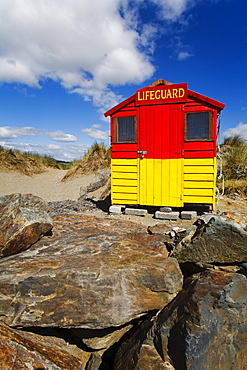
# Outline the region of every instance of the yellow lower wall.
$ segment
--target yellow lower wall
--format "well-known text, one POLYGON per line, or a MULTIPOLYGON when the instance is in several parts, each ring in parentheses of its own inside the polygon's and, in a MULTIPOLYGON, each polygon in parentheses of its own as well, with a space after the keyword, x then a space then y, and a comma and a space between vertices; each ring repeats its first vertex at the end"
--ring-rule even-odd
POLYGON ((193 203, 208 204, 212 204, 214 210, 215 208, 215 200, 216 178, 216 158, 197 158, 195 159, 184 159, 184 182, 183 189, 184 187, 183 202, 186 203, 193 203))
POLYGON ((139 159, 111 159, 111 196, 112 204, 139 204, 139 159))
POLYGON ((111 164, 111 191, 113 204, 136 204, 152 206, 159 206, 182 207, 184 203, 211 204, 215 208, 216 165, 216 158, 184 159, 143 159, 140 158, 136 159, 112 159, 111 164))

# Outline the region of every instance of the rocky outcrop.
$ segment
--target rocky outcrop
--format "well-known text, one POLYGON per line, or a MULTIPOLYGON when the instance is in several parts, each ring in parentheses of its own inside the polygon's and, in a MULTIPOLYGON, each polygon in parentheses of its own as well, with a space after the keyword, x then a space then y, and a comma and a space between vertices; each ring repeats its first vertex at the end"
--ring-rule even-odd
POLYGON ((53 227, 52 221, 47 212, 47 203, 40 198, 32 195, 11 194, 0 198, 0 257, 6 257, 20 252, 28 248, 38 240, 53 227))
POLYGON ((247 232, 240 228, 236 223, 232 222, 225 217, 214 215, 206 215, 198 220, 195 224, 188 228, 185 233, 182 234, 182 239, 177 244, 175 240, 175 247, 170 256, 176 257, 179 263, 192 262, 208 263, 212 264, 216 263, 227 264, 238 262, 243 262, 247 261, 247 232))
MULTIPOLYGON (((158 369, 169 370, 201 369, 206 370, 246 370, 247 356, 247 283, 246 232, 228 219, 214 215, 205 215, 186 230, 170 224, 161 223, 147 228, 139 224, 121 220, 108 215, 101 218, 85 215, 96 206, 88 201, 50 202, 48 211, 53 218, 53 232, 41 232, 35 242, 27 232, 22 234, 28 250, 0 259, 0 360, 2 368, 21 369, 75 369, 154 370, 158 369), (187 277, 184 282, 180 267, 187 277)), ((35 214, 41 222, 47 215, 47 205, 39 197, 14 195, 2 198, 1 206, 5 213, 2 222, 2 240, 14 238, 16 231, 21 231, 19 217, 23 220, 25 215, 35 214)))
POLYGON ((9 327, 0 321, 0 357, 1 369, 9 369, 13 370, 28 369, 43 369, 52 370, 57 369, 83 370, 90 357, 90 353, 84 352, 75 345, 70 345, 63 339, 52 336, 44 336, 14 329, 9 327))
POLYGON ((32 326, 100 329, 119 326, 139 317, 151 310, 159 310, 169 303, 182 288, 183 279, 181 271, 175 258, 168 258, 159 250, 164 248, 161 236, 149 235, 145 228, 129 222, 122 222, 118 220, 102 219, 81 215, 76 216, 72 214, 65 216, 61 215, 54 218, 54 226, 53 235, 44 237, 28 250, 4 260, 0 263, 0 291, 3 297, 0 303, 0 316, 9 326, 27 327, 32 326))
POLYGON ((157 369, 173 369, 180 370, 193 369, 240 370, 247 369, 247 320, 247 278, 241 274, 228 274, 223 272, 207 270, 203 273, 193 276, 187 280, 183 291, 179 293, 176 299, 161 311, 159 315, 154 319, 152 325, 143 322, 133 336, 121 345, 116 356, 114 369, 122 369, 122 363, 125 369, 148 369, 148 357, 151 356, 157 364, 157 369), (131 351, 135 342, 135 350, 131 351))

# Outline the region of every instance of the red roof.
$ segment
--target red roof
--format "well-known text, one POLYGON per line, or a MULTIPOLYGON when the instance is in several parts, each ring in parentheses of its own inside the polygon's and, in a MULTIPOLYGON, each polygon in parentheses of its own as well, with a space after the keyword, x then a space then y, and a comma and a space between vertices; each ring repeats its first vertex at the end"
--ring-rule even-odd
MULTIPOLYGON (((216 100, 210 98, 201 94, 195 92, 191 90, 188 90, 188 97, 194 100, 205 103, 215 108, 220 111, 226 106, 222 103, 216 100)), ((105 117, 110 116, 114 114, 118 111, 122 109, 124 107, 133 102, 135 102, 136 94, 134 94, 120 103, 115 106, 106 112, 104 114, 105 117)), ((148 86, 169 85, 167 84, 172 85, 172 83, 170 83, 164 80, 160 79, 148 86)))

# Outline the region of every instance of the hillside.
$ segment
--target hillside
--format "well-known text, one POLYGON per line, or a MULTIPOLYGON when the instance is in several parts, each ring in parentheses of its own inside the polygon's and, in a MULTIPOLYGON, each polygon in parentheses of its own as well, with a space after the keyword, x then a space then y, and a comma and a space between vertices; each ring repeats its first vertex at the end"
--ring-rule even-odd
POLYGON ((30 153, 22 153, 16 150, 8 149, 10 150, 6 150, 0 146, 0 172, 17 172, 29 176, 45 172, 49 168, 55 168, 60 169, 59 165, 53 158, 46 156, 41 156, 30 153))

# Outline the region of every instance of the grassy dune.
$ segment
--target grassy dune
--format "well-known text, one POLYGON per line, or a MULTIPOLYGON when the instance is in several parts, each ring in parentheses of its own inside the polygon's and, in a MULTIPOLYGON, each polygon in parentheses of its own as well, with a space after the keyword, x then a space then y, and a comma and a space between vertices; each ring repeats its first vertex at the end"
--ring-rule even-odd
POLYGON ((109 148, 107 148, 102 144, 94 143, 81 160, 76 160, 72 162, 65 162, 57 161, 51 157, 47 156, 42 156, 28 152, 29 153, 21 153, 20 151, 11 149, 7 150, 0 146, 0 172, 16 172, 30 176, 44 172, 49 168, 68 170, 66 175, 62 181, 84 175, 90 174, 95 172, 99 169, 107 168, 110 164, 110 153, 109 148))
POLYGON ((6 150, 0 146, 0 172, 11 172, 15 171, 25 175, 32 176, 32 175, 41 173, 46 171, 47 168, 55 168, 60 169, 59 164, 52 158, 48 156, 41 156, 31 153, 22 153, 17 150, 11 150, 13 149, 6 150))
POLYGON ((100 169, 108 168, 110 165, 110 149, 105 147, 103 144, 94 143, 88 151, 81 160, 75 161, 72 167, 68 171, 62 180, 65 181, 81 175, 90 174, 95 172, 100 169))

